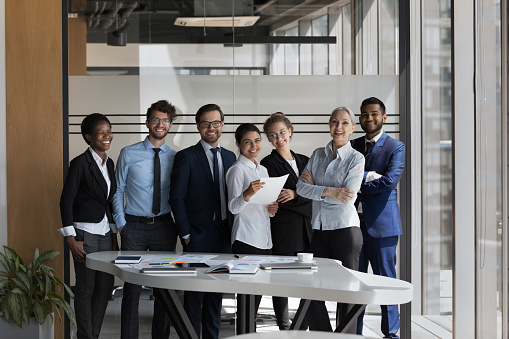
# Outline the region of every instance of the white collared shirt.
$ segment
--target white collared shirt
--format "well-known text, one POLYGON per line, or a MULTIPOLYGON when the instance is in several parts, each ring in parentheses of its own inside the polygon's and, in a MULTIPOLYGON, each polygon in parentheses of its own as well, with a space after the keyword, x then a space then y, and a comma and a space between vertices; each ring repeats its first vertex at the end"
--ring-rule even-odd
MULTIPOLYGON (((57 230, 64 236, 76 236, 75 228, 85 231, 92 234, 105 235, 110 229, 116 234, 116 227, 114 223, 110 224, 108 221, 107 215, 105 212, 104 218, 98 223, 82 222, 74 222, 73 226, 69 226, 63 227, 57 230)), ((103 160, 90 146, 88 149, 90 152, 105 180, 107 185, 107 198, 108 198, 111 186, 111 182, 108 171, 107 167, 107 163, 108 157, 106 153, 106 159, 103 165, 103 160)))
POLYGON ((301 196, 312 200, 312 223, 313 229, 320 230, 332 230, 350 227, 354 226, 359 227, 360 223, 354 204, 363 179, 364 169, 364 156, 360 153, 353 149, 349 142, 337 150, 337 158, 333 159, 332 141, 325 147, 319 148, 314 151, 304 171, 311 170, 315 185, 311 185, 303 182, 299 179, 297 186, 297 193, 301 196), (347 188, 353 191, 353 198, 346 203, 344 203, 339 200, 329 197, 322 198, 322 194, 325 187, 330 187, 347 188))
POLYGON ((234 215, 234 222, 231 241, 232 243, 237 240, 260 249, 272 249, 272 243, 270 225, 270 217, 267 205, 253 204, 244 200, 243 193, 249 186, 252 181, 258 180, 263 177, 269 177, 267 169, 256 161, 251 161, 241 154, 236 162, 231 166, 226 175, 226 180, 228 191, 228 205, 229 209, 234 215))

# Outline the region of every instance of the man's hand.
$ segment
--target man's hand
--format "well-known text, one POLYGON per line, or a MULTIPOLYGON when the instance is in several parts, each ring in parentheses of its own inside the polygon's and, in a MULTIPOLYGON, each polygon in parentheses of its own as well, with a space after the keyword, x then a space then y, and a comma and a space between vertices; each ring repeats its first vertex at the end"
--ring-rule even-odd
POLYGON ((83 247, 83 241, 76 241, 74 237, 75 236, 67 236, 66 239, 73 256, 73 258, 77 261, 81 263, 85 262, 85 258, 87 254, 84 250, 83 247))
POLYGON ((186 239, 184 239, 184 242, 186 246, 189 244, 191 238, 189 237, 186 239))
POLYGON ((277 213, 278 209, 278 204, 277 202, 273 202, 269 205, 267 205, 268 210, 269 214, 274 215, 277 213))
POLYGON ((302 172, 301 176, 300 177, 301 181, 308 184, 312 185, 316 184, 314 182, 313 176, 311 170, 307 169, 307 173, 306 171, 302 172))
POLYGON ((284 203, 294 199, 297 197, 297 194, 295 190, 287 189, 282 189, 282 190, 278 197, 277 202, 280 203, 284 203))
POLYGON ((351 200, 353 197, 353 193, 355 193, 351 190, 346 188, 326 187, 323 192, 323 197, 328 196, 335 199, 342 201, 344 203, 348 203, 348 200, 351 200))
POLYGON ((118 228, 118 233, 121 234, 122 229, 126 226, 124 225, 118 228))

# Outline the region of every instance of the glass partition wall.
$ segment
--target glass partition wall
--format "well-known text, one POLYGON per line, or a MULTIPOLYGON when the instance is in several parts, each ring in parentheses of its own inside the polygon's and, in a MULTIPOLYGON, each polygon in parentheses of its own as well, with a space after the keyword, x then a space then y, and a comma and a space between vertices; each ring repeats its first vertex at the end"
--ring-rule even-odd
MULTIPOLYGON (((193 145, 199 140, 194 121, 195 111, 205 103, 216 103, 222 107, 226 123, 220 145, 236 152, 233 132, 240 122, 254 122, 261 128, 269 114, 280 111, 288 115, 295 127, 292 149, 307 155, 330 140, 327 123, 329 113, 337 106, 349 106, 358 117, 360 101, 369 96, 379 97, 387 105, 388 121, 383 127, 392 137, 400 139, 400 116, 410 117, 407 107, 399 107, 401 89, 399 85, 400 70, 416 66, 400 58, 400 32, 411 27, 400 27, 400 4, 398 0, 279 1, 260 0, 110 1, 69 0, 70 67, 76 63, 78 71, 70 71, 69 87, 69 159, 83 152, 84 145, 78 127, 84 115, 94 112, 105 113, 112 120, 115 137, 108 155, 115 160, 122 147, 143 139, 147 133, 144 114, 152 102, 165 98, 177 107, 178 116, 166 140, 168 145, 177 150, 193 145)), ((419 20, 409 24, 419 32, 421 82, 409 84, 421 95, 419 122, 422 138, 419 149, 407 148, 407 152, 421 159, 422 168, 410 180, 421 182, 421 192, 411 192, 409 187, 399 187, 410 196, 421 195, 420 220, 413 225, 404 225, 404 229, 417 233, 418 244, 410 244, 418 259, 398 257, 401 262, 409 261, 420 273, 415 282, 415 300, 418 307, 412 309, 412 332, 444 338, 454 338, 453 323, 465 321, 461 310, 454 310, 454 299, 462 290, 455 291, 455 237, 462 229, 462 225, 455 225, 453 209, 454 194, 453 177, 458 169, 453 166, 455 142, 453 124, 461 118, 461 112, 455 112, 453 102, 455 87, 452 81, 455 63, 452 52, 455 34, 470 34, 467 30, 452 32, 453 0, 411 0, 411 6, 417 9, 419 20)), ((477 197, 476 243, 471 246, 476 255, 476 290, 477 337, 502 338, 502 325, 504 299, 502 273, 503 208, 506 199, 502 192, 502 152, 501 137, 506 131, 501 120, 501 62, 499 58, 501 45, 500 4, 498 0, 476 1, 475 17, 480 23, 474 37, 483 42, 477 52, 478 84, 484 83, 479 70, 487 71, 489 86, 476 88, 479 130, 485 133, 472 136, 478 143, 476 154, 477 191, 484 194, 477 197), (483 111, 487 120, 480 119, 483 111)), ((364 335, 372 337, 381 336, 379 306, 368 306, 364 335)), ((263 138, 261 158, 272 151, 272 146, 263 138)), ((353 138, 363 135, 358 124, 353 138)))

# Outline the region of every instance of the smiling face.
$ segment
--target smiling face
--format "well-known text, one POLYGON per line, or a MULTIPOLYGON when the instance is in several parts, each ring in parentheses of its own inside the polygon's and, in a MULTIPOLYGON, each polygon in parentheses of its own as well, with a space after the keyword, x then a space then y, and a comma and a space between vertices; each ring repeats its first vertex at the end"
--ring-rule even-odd
POLYGON ((281 150, 285 150, 290 148, 290 142, 292 134, 291 132, 283 122, 278 122, 273 124, 269 127, 267 131, 268 138, 271 143, 276 149, 281 150))
POLYGON ((215 110, 201 114, 199 123, 197 123, 197 128, 200 134, 202 140, 203 140, 207 143, 213 147, 216 147, 219 139, 221 135, 223 126, 224 126, 224 122, 221 122, 221 125, 218 127, 214 127, 212 123, 214 122, 221 121, 221 115, 219 111, 215 110), (201 125, 207 125, 205 123, 209 123, 207 128, 201 125))
POLYGON ((241 153, 243 155, 250 160, 254 162, 261 150, 261 137, 259 133, 254 131, 247 131, 242 137, 240 143, 241 144, 237 143, 241 153))
POLYGON ((90 146, 97 154, 101 154, 109 150, 113 136, 110 125, 107 121, 101 120, 95 124, 91 134, 85 134, 86 139, 90 142, 90 146))
POLYGON ((161 119, 171 119, 169 114, 158 111, 154 111, 151 115, 150 119, 146 121, 146 125, 149 130, 149 138, 160 141, 164 140, 170 129, 172 125, 172 121, 167 124, 161 120, 153 121, 154 118, 161 119))
POLYGON ((333 113, 330 118, 329 123, 330 129, 330 133, 332 137, 334 145, 339 148, 345 145, 349 141, 349 137, 355 129, 355 125, 351 119, 350 114, 344 110, 340 110, 333 113))
POLYGON ((366 137, 370 140, 379 133, 387 119, 387 115, 384 113, 382 111, 379 104, 370 104, 362 107, 361 111, 361 115, 359 119, 360 124, 362 128, 366 133, 366 137))

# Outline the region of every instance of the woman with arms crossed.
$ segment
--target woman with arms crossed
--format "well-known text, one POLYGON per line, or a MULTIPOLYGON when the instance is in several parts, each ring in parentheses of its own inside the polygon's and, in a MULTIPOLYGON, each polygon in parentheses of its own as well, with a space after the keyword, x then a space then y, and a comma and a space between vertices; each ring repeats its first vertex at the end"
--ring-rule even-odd
POLYGON ((116 238, 116 231, 111 212, 111 200, 116 190, 113 161, 107 156, 106 152, 110 147, 113 136, 111 130, 111 125, 107 117, 98 113, 94 113, 86 117, 81 124, 81 134, 89 146, 86 151, 72 160, 68 172, 64 185, 60 201, 61 217, 63 227, 58 230, 66 239, 73 256, 76 278, 74 305, 77 323, 77 339, 98 338, 106 309, 111 293, 115 277, 106 273, 88 269, 85 264, 86 255, 92 252, 118 250, 116 238))
MULTIPOLYGON (((253 124, 243 122, 235 131, 236 146, 241 150, 238 160, 231 166, 226 175, 226 182, 228 190, 228 206, 234 217, 234 222, 232 232, 232 252, 238 254, 259 254, 266 255, 271 254, 272 242, 270 227, 270 218, 278 211, 278 203, 273 201, 270 205, 251 204, 250 199, 256 192, 260 190, 264 183, 260 182, 260 178, 269 176, 266 168, 259 164, 256 158, 261 150, 261 137, 259 129, 253 124)), ((256 312, 261 300, 259 294, 256 298, 256 312)))
MULTIPOLYGON (((271 220, 272 248, 272 254, 294 256, 298 253, 308 250, 311 240, 312 233, 311 222, 312 204, 310 200, 297 195, 296 190, 299 175, 304 169, 309 160, 307 156, 295 153, 289 148, 294 129, 289 119, 281 111, 271 115, 264 124, 264 131, 271 143, 275 148, 269 155, 262 159, 261 164, 266 167, 270 176, 275 177, 289 175, 282 191, 278 198, 279 210, 271 220)), ((290 323, 288 313, 288 297, 273 297, 273 305, 276 316, 277 324, 280 330, 286 330, 290 328, 290 323)))
MULTIPOLYGON (((348 138, 355 129, 354 115, 351 110, 345 107, 338 107, 331 114, 329 121, 330 133, 333 139, 326 146, 316 149, 313 153, 297 185, 297 193, 302 196, 313 200, 313 210, 312 217, 313 237, 310 248, 316 257, 328 258, 340 260, 345 267, 354 270, 358 269, 360 251, 363 243, 359 219, 354 204, 356 196, 362 182, 364 171, 364 156, 352 148, 348 138)), ((312 301, 307 312, 310 330, 332 331, 324 301, 312 301)), ((341 322, 353 305, 338 303, 338 322, 341 322)), ((349 333, 355 333, 355 326, 351 326, 349 333)))

